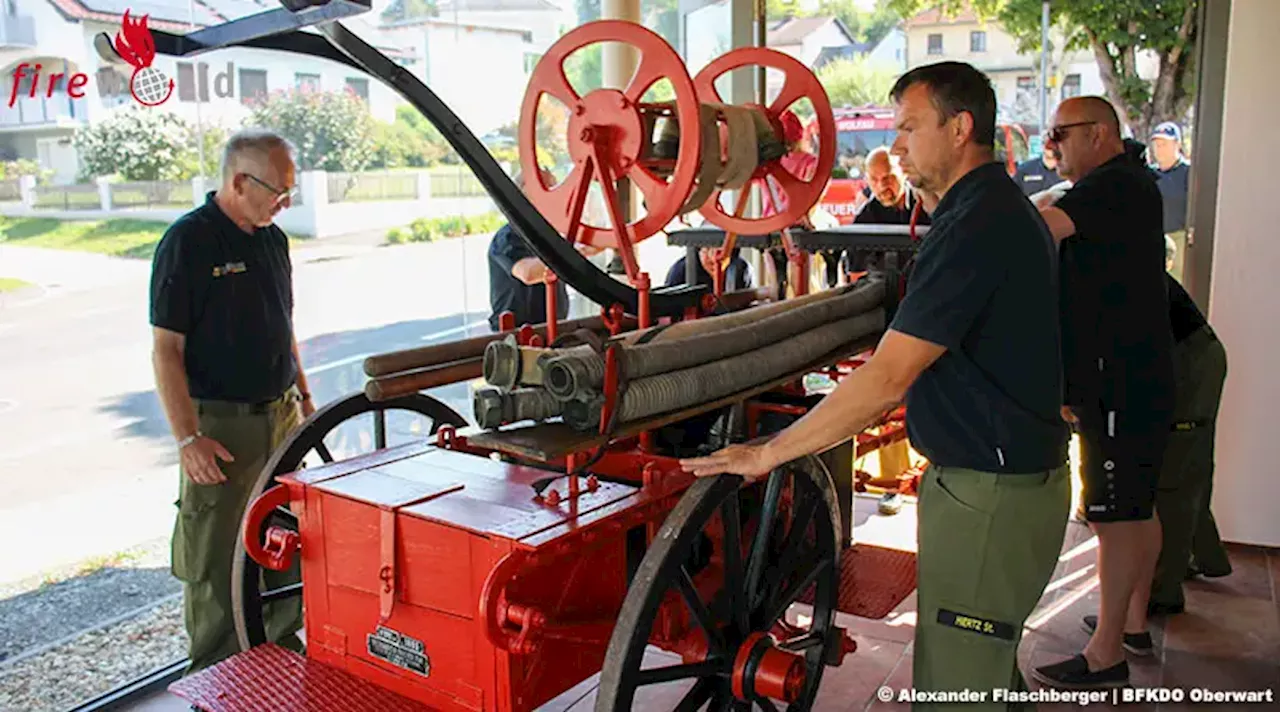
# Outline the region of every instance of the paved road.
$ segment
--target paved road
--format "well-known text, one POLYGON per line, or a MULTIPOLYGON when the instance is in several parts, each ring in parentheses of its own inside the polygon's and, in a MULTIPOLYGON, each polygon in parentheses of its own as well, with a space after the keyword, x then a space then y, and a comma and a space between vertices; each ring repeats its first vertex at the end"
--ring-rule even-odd
MULTIPOLYGON (((177 488, 176 459, 167 425, 154 390, 147 319, 149 263, 0 245, 0 263, 6 275, 41 284, 44 290, 13 297, 0 304, 0 524, 0 583, 22 579, 61 564, 112 554, 170 533, 177 488)), ((366 355, 487 333, 487 274, 484 258, 488 235, 390 248, 339 240, 295 248, 296 325, 303 359, 319 404, 363 388, 362 361, 366 355)), ((642 246, 641 262, 660 280, 676 251, 652 240, 642 246)), ((460 384, 433 393, 467 417, 470 410, 468 385, 460 384)))

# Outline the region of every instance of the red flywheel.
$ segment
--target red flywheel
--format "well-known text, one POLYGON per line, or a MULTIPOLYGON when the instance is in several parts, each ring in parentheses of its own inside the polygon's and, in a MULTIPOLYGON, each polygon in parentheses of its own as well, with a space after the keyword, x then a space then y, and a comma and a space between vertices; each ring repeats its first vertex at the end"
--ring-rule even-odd
POLYGON ((646 135, 640 99, 660 78, 668 78, 675 89, 675 117, 681 127, 698 127, 699 105, 693 83, 679 55, 657 34, 639 25, 624 21, 604 20, 587 23, 565 34, 547 50, 534 69, 523 100, 519 130, 519 148, 526 193, 530 201, 556 229, 571 240, 600 248, 616 248, 631 278, 639 274, 632 245, 662 230, 677 214, 692 191, 699 166, 701 138, 698 130, 682 131, 676 160, 668 181, 640 163, 652 137, 646 135), (625 90, 598 89, 579 97, 564 72, 564 61, 576 50, 600 42, 620 42, 634 46, 640 54, 637 70, 625 90), (536 160, 537 110, 543 94, 556 98, 569 109, 568 145, 574 166, 567 178, 556 186, 548 186, 536 160), (641 190, 644 216, 628 223, 621 233, 615 227, 623 220, 614 181, 625 176, 641 190), (608 228, 583 223, 582 206, 593 181, 599 183, 612 217, 608 228))
MULTIPOLYGON (((693 80, 700 102, 725 103, 716 89, 715 81, 729 71, 743 67, 760 66, 781 70, 786 78, 777 97, 763 109, 773 127, 781 134, 781 115, 794 103, 805 98, 809 98, 818 121, 819 152, 813 174, 806 179, 795 175, 781 164, 781 158, 758 165, 748 184, 758 184, 767 196, 771 193, 765 177, 772 178, 773 188, 785 202, 786 207, 781 212, 761 218, 745 218, 725 212, 721 205, 721 191, 715 191, 699 211, 707 220, 726 231, 741 235, 765 234, 786 228, 798 222, 820 199, 827 186, 833 166, 836 138, 835 123, 828 96, 816 76, 798 60, 777 50, 759 47, 746 47, 730 51, 714 60, 701 70, 693 80)), ((682 144, 689 132, 681 131, 682 144)))

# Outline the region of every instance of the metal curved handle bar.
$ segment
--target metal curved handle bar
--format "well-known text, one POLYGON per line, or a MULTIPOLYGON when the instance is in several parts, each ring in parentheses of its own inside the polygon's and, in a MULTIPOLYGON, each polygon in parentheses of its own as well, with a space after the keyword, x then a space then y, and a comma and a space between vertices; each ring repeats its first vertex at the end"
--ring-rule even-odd
MULTIPOLYGON (((638 293, 636 289, 610 277, 579 253, 546 219, 517 188, 484 146, 450 109, 419 79, 336 21, 317 27, 324 37, 293 30, 245 41, 214 45, 194 42, 183 36, 153 30, 157 53, 184 56, 229 46, 248 46, 275 49, 338 61, 378 79, 396 91, 435 126, 468 166, 515 230, 525 237, 534 253, 558 276, 587 298, 599 305, 621 304, 631 314, 638 313, 638 293)), ((703 290, 655 290, 650 291, 650 312, 655 316, 677 317, 699 305, 703 290)))
POLYGON ((297 533, 273 527, 267 533, 265 546, 259 542, 263 523, 278 507, 285 506, 291 501, 288 489, 285 485, 276 485, 266 491, 252 503, 245 517, 242 537, 246 554, 254 561, 264 568, 279 571, 287 570, 291 564, 293 553, 299 548, 300 540, 297 533))

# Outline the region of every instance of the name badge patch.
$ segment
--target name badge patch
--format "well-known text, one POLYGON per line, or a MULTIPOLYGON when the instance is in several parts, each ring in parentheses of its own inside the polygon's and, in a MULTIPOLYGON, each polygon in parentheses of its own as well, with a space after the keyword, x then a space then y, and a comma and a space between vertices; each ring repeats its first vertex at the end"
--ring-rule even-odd
POLYGON ((1005 622, 988 619, 940 608, 937 617, 937 622, 944 625, 980 634, 1011 641, 1015 639, 1015 632, 1013 626, 1005 622))
POLYGON ((244 262, 229 262, 223 265, 214 266, 212 270, 212 274, 215 278, 230 274, 236 274, 248 271, 244 262))

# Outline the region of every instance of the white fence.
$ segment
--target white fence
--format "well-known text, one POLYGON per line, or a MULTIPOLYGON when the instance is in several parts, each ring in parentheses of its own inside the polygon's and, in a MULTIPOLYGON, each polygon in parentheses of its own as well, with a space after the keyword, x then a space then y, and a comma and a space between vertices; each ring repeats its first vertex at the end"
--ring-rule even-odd
MULTIPOLYGON (((277 216, 276 224, 293 236, 323 237, 386 229, 410 224, 414 219, 479 214, 496 210, 496 206, 465 167, 456 172, 398 171, 347 173, 304 171, 298 175, 299 197, 277 216)), ((114 182, 101 179, 93 183, 59 186, 37 185, 34 176, 25 176, 19 179, 0 181, 0 214, 15 217, 50 217, 62 219, 102 219, 123 217, 169 222, 205 202, 207 192, 217 187, 198 178, 187 181, 114 182)))

